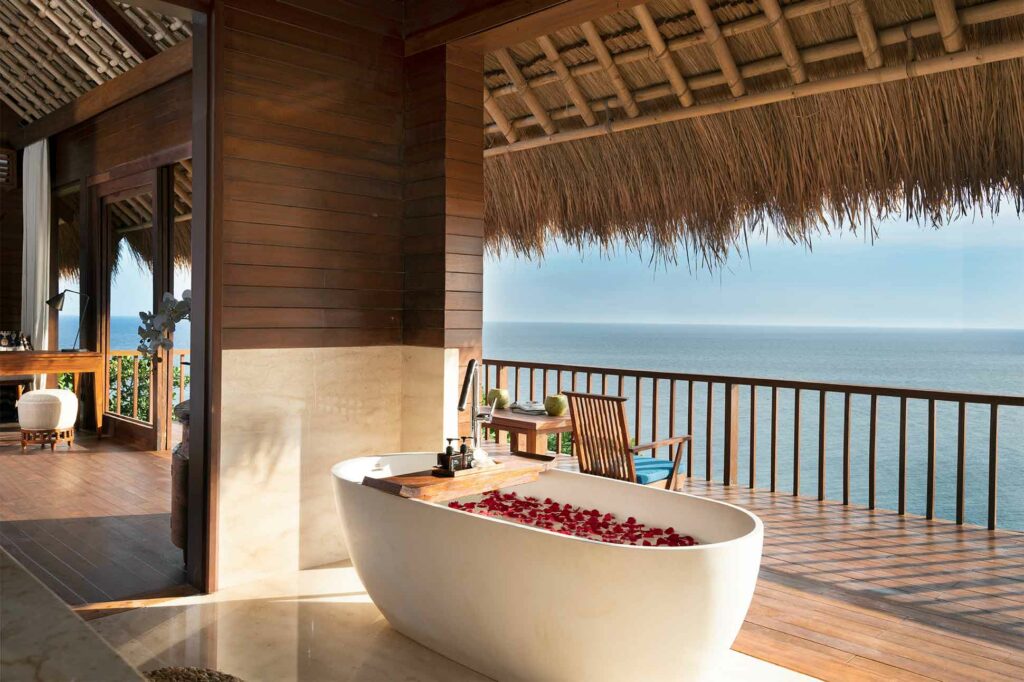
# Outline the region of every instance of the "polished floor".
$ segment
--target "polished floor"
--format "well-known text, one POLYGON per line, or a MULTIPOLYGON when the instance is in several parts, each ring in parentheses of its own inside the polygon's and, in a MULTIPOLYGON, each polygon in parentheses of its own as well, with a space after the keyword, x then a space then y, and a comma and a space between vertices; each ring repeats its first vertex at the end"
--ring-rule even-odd
POLYGON ((53 451, 32 447, 22 451, 16 430, 0 432, 0 544, 69 605, 77 605, 180 592, 185 581, 182 552, 170 542, 170 462, 168 453, 142 452, 83 434, 70 449, 62 445, 53 451))
MULTIPOLYGON (((325 680, 379 681, 466 682, 488 679, 402 636, 389 626, 364 590, 351 564, 343 563, 336 566, 285 574, 211 595, 188 597, 89 621, 96 631, 132 664, 144 671, 172 665, 211 668, 236 675, 247 682, 317 682, 325 680)), ((715 680, 806 681, 806 677, 736 652, 731 651, 715 680)))

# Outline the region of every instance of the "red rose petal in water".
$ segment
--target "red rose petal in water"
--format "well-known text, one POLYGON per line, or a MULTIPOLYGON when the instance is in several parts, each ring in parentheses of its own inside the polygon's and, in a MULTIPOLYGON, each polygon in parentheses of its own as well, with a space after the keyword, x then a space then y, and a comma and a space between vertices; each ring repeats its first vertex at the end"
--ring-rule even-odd
POLYGON ((608 543, 647 546, 691 546, 697 544, 693 537, 678 535, 673 528, 662 529, 639 523, 631 516, 624 522, 617 520, 611 512, 603 514, 597 509, 584 509, 567 504, 561 504, 547 497, 542 501, 534 497, 521 498, 516 492, 489 491, 483 494, 478 502, 464 502, 454 501, 447 503, 450 508, 502 519, 559 533, 608 543))

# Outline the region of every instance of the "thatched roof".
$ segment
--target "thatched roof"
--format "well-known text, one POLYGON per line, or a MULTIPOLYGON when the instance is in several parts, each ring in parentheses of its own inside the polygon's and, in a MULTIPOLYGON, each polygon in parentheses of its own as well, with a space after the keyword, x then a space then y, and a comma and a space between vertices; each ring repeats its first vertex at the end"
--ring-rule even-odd
POLYGON ((84 0, 1 0, 0 5, 0 99, 27 122, 35 120, 73 101, 92 88, 121 74, 143 61, 148 54, 166 49, 192 36, 189 22, 123 3, 111 3, 111 10, 124 20, 115 25, 91 3, 84 0), (131 41, 111 26, 132 32, 131 41))
MULTIPOLYGON (((124 241, 128 247, 127 253, 138 262, 150 267, 152 262, 152 243, 150 230, 152 223, 152 198, 148 193, 120 200, 108 205, 111 227, 116 238, 114 254, 121 255, 120 245, 124 241)), ((78 275, 80 250, 78 218, 79 195, 77 189, 71 192, 59 193, 52 205, 58 224, 59 244, 58 267, 61 277, 74 277, 78 275)), ((192 181, 192 168, 190 159, 174 165, 174 211, 175 215, 173 241, 175 266, 189 266, 191 253, 192 181)), ((118 270, 122 263, 114 261, 114 270, 118 270)))
POLYGON ((486 56, 486 142, 485 175, 487 240, 490 248, 537 255, 552 235, 576 245, 625 243, 672 258, 680 246, 713 264, 750 234, 773 228, 792 240, 806 240, 828 225, 870 229, 875 219, 895 214, 935 224, 972 211, 1024 208, 1024 1, 954 2, 950 0, 830 0, 756 1, 656 0, 643 7, 621 11, 580 27, 572 26, 486 56))

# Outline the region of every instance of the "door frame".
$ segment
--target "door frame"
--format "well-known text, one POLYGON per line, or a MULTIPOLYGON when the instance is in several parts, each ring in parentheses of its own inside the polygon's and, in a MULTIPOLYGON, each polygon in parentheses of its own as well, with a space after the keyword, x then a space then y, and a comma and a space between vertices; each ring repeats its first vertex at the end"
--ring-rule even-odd
MULTIPOLYGON (((100 295, 96 305, 99 318, 98 338, 99 348, 104 354, 107 368, 111 361, 110 324, 114 257, 113 248, 116 243, 107 208, 113 202, 148 192, 151 198, 151 224, 149 229, 151 242, 152 268, 152 291, 151 310, 155 310, 162 295, 161 284, 166 277, 163 254, 160 245, 162 232, 166 231, 166 223, 161 216, 158 183, 159 169, 149 169, 91 185, 92 203, 95 208, 100 241, 100 295)), ((141 449, 148 450, 166 449, 167 441, 163 434, 167 426, 163 420, 168 400, 164 395, 166 383, 160 373, 167 362, 162 363, 158 353, 150 374, 150 419, 148 423, 107 410, 107 405, 102 406, 110 434, 141 449)), ((103 380, 110 382, 106 375, 103 380)))

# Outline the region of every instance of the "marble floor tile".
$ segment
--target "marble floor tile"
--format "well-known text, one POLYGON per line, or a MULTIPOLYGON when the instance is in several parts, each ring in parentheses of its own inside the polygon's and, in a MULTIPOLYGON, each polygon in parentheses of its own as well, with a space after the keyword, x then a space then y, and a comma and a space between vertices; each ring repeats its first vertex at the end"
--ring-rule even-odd
MULTIPOLYGON (((171 665, 212 668, 236 675, 247 682, 345 680, 368 682, 400 680, 457 682, 489 679, 416 643, 393 630, 369 598, 350 564, 282 574, 213 594, 187 597, 94 620, 89 623, 126 659, 143 671, 171 665)), ((720 680, 744 679, 774 682, 811 679, 737 652, 730 652, 721 671, 720 680)))

